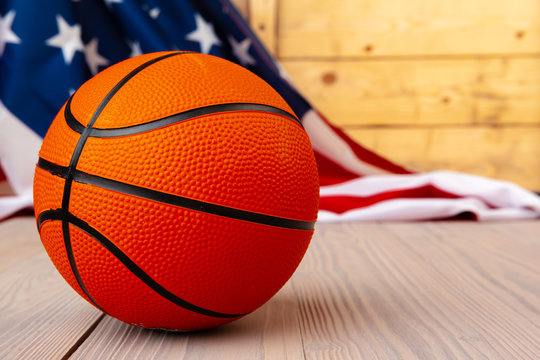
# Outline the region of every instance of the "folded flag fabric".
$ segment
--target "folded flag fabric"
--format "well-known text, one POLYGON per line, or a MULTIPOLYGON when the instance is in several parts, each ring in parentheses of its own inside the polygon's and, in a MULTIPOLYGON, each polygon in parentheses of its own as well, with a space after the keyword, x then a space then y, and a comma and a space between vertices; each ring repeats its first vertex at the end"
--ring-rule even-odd
POLYGON ((375 154, 354 141, 324 118, 295 88, 279 64, 266 50, 230 2, 226 0, 146 0, 140 1, 118 0, 53 0, 45 2, 35 2, 28 0, 5 0, 0 3, 0 178, 0 182, 8 182, 10 186, 0 186, 0 220, 32 204, 32 177, 40 143, 57 111, 74 91, 85 81, 102 69, 126 58, 148 52, 168 50, 187 50, 216 55, 238 63, 262 77, 286 99, 301 120, 312 142, 319 167, 321 188, 319 221, 362 220, 417 220, 461 217, 482 220, 540 217, 540 197, 511 183, 447 171, 416 173, 375 154))

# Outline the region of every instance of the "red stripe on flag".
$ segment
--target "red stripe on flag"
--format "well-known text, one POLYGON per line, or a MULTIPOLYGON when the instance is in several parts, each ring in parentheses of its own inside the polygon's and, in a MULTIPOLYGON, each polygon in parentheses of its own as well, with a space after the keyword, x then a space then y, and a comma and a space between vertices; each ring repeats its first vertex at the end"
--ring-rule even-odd
POLYGON ((348 144, 348 145, 358 158, 367 163, 374 166, 395 174, 413 174, 414 172, 407 169, 380 156, 355 142, 339 128, 331 124, 321 113, 317 112, 321 118, 342 140, 348 144))
POLYGON ((393 199, 401 199, 428 198, 433 199, 437 198, 452 199, 461 198, 461 196, 451 193, 445 191, 432 185, 427 185, 415 188, 395 190, 364 197, 356 196, 339 195, 331 196, 321 196, 319 204, 321 210, 325 210, 340 214, 341 214, 350 210, 366 207, 385 201, 393 199))
POLYGON ((319 171, 320 183, 321 186, 330 185, 336 184, 355 179, 361 177, 361 176, 349 171, 337 163, 333 161, 325 156, 315 151, 315 157, 319 171))

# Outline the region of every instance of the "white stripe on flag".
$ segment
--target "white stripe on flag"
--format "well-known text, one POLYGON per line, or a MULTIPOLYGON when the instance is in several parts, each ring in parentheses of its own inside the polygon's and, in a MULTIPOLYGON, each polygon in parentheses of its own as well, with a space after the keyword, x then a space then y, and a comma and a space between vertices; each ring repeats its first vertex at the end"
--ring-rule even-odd
POLYGON ((473 175, 447 171, 436 171, 426 173, 402 175, 383 175, 360 178, 336 185, 322 186, 320 190, 321 198, 334 196, 355 197, 368 197, 395 191, 420 189, 426 186, 430 186, 457 197, 453 199, 440 197, 428 198, 384 199, 377 203, 360 208, 352 207, 338 214, 322 208, 319 217, 319 221, 364 220, 413 220, 441 218, 454 216, 464 212, 473 212, 479 220, 496 220, 520 218, 535 218, 540 217, 540 197, 512 183, 473 175))
POLYGON ((540 197, 520 187, 513 183, 474 175, 448 171, 435 171, 416 174, 371 176, 352 180, 347 182, 335 185, 322 186, 320 192, 321 196, 339 195, 368 196, 380 193, 402 189, 411 189, 428 185, 432 185, 446 192, 462 197, 472 197, 480 199, 493 206, 500 207, 510 207, 514 208, 525 207, 534 209, 540 213, 540 197))
POLYGON ((0 197, 0 219, 1 219, 19 210, 32 205, 32 187, 34 168, 38 158, 38 154, 42 139, 30 129, 8 110, 0 100, 0 163, 11 187, 16 194, 13 196, 4 196, 0 197))
POLYGON ((350 148, 348 144, 335 134, 333 130, 324 122, 316 111, 311 108, 302 118, 302 123, 305 129, 308 134, 314 150, 318 152, 342 166, 344 168, 356 174, 361 175, 390 174, 385 170, 362 161, 354 153, 350 148))
POLYGON ((539 212, 532 209, 520 208, 501 208, 493 209, 486 206, 482 201, 472 198, 450 199, 393 199, 385 201, 366 207, 355 209, 339 214, 329 211, 320 209, 317 221, 324 222, 349 221, 411 221, 440 219, 449 218, 462 213, 467 212, 474 213, 479 221, 487 221, 521 219, 533 219, 538 218, 539 212))

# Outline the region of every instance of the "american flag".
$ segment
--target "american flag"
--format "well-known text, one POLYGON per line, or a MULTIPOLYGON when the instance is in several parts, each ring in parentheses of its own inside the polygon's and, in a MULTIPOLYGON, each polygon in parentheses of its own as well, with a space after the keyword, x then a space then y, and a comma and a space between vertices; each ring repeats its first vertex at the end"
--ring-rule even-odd
POLYGON ((350 139, 345 133, 325 119, 295 88, 279 63, 270 55, 232 4, 226 0, 187 1, 183 0, 54 0, 39 2, 27 0, 8 0, 0 2, 0 181, 10 186, 0 186, 0 220, 32 204, 32 176, 40 143, 56 113, 72 93, 85 81, 108 66, 127 58, 149 52, 168 50, 187 50, 216 55, 238 63, 263 78, 285 98, 301 120, 312 142, 320 171, 321 195, 319 221, 358 220, 418 220, 462 217, 483 220, 518 218, 536 218, 540 216, 540 198, 514 184, 470 175, 446 171, 419 173, 411 171, 372 152, 350 139))

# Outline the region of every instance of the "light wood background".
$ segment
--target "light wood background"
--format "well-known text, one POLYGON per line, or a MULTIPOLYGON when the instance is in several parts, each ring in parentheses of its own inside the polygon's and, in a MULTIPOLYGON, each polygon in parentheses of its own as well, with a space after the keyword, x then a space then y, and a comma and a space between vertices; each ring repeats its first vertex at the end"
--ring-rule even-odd
POLYGON ((451 169, 515 182, 534 191, 540 191, 540 0, 465 0, 443 1, 421 0, 233 0, 265 44, 280 61, 302 93, 333 123, 343 127, 347 133, 364 145, 406 166, 421 170, 451 169))

